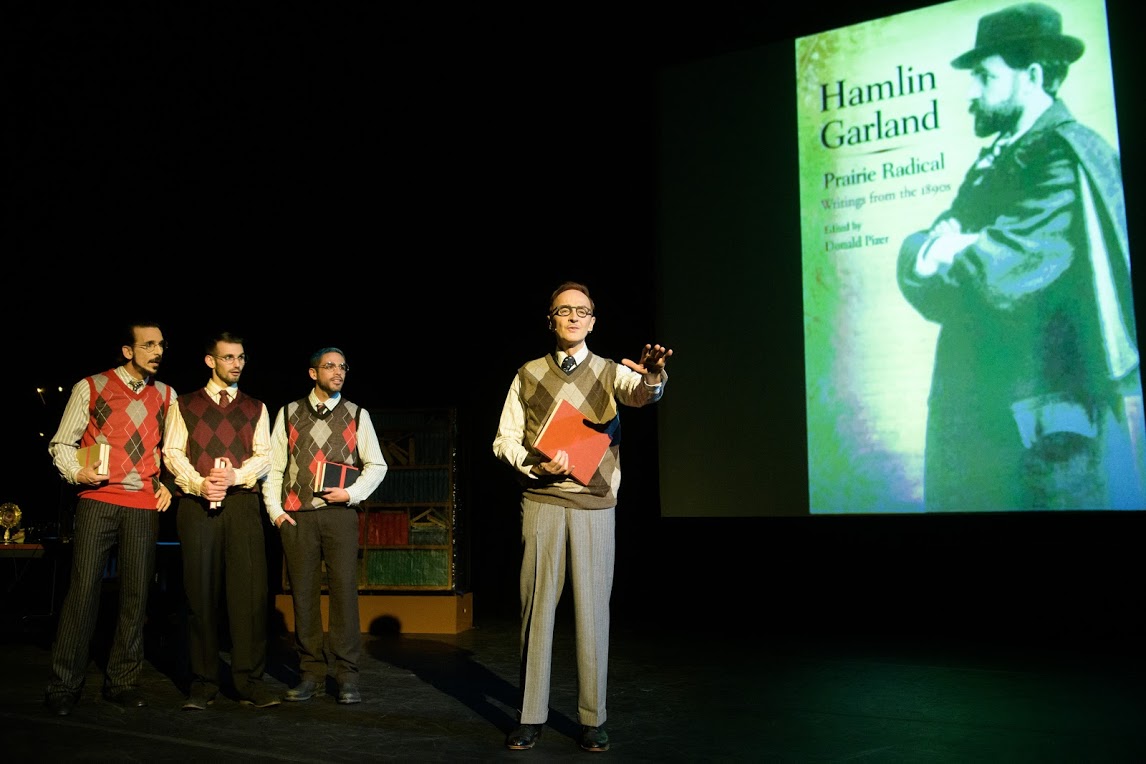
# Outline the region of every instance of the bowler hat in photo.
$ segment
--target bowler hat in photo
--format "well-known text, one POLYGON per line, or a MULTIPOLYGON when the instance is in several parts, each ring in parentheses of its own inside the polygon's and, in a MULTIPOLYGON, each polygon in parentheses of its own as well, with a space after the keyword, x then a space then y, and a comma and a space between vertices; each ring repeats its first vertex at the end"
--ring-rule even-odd
POLYGON ((952 61, 952 66, 957 69, 969 69, 988 56, 1016 49, 1033 51, 1072 63, 1082 56, 1085 46, 1080 39, 1062 34, 1062 19, 1060 13, 1047 5, 1039 3, 1023 3, 983 16, 978 23, 975 47, 952 61))

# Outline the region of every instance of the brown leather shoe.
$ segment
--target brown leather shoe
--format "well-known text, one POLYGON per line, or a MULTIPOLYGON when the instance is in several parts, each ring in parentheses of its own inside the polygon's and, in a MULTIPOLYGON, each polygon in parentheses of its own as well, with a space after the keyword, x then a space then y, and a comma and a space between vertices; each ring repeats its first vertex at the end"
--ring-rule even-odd
POLYGON ((537 724, 522 724, 510 732, 505 741, 506 746, 511 750, 525 750, 530 749, 534 746, 541 735, 543 725, 537 724))

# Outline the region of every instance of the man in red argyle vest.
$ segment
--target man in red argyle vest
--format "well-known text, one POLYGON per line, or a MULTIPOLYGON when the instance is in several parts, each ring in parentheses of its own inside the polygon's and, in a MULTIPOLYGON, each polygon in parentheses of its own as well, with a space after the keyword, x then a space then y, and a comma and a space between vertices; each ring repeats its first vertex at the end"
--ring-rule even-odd
POLYGON ((166 414, 177 392, 155 378, 167 346, 160 327, 152 322, 130 324, 121 345, 122 364, 75 383, 48 451, 63 481, 78 488, 73 534, 71 583, 61 611, 51 659, 52 675, 46 693, 46 704, 55 715, 69 715, 81 697, 90 656, 90 645, 97 618, 104 572, 115 547, 119 580, 118 624, 105 671, 103 697, 127 708, 147 705, 137 685, 143 661, 143 627, 159 529, 158 513, 168 510, 172 496, 160 479, 166 414), (79 464, 77 450, 98 442, 110 446, 108 463, 79 464))

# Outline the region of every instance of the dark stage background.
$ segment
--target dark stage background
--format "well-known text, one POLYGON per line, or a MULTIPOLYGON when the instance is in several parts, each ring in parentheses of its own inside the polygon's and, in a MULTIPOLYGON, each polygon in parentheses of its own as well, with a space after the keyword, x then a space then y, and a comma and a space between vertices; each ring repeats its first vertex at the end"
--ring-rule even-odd
MULTIPOLYGON (((160 376, 182 393, 206 382, 200 338, 216 326, 243 333, 251 359, 241 387, 274 409, 308 391, 307 356, 320 345, 341 345, 352 367, 344 394, 369 408, 456 406, 459 413, 469 589, 475 593, 475 616, 516 611, 519 528, 515 486, 490 449, 505 391, 518 364, 552 349, 544 318, 549 290, 566 277, 588 282, 599 305, 592 350, 618 360, 655 341, 675 347, 669 374, 709 377, 735 428, 737 400, 746 395, 792 395, 790 422, 803 422, 802 360, 798 331, 783 331, 796 345, 774 356, 780 387, 741 377, 735 353, 721 369, 690 367, 688 349, 657 333, 657 77, 663 67, 844 25, 924 3, 893 2, 799 9, 578 10, 576 17, 518 9, 414 10, 386 4, 224 3, 195 6, 74 3, 5 5, 7 118, 5 335, 11 364, 4 386, 18 413, 2 444, 7 479, 0 500, 20 503, 28 526, 46 527, 56 520, 63 496, 45 448, 75 380, 118 362, 119 325, 130 316, 155 316, 172 344, 160 376)), ((1141 589, 1142 513, 1003 516, 669 519, 659 517, 656 408, 624 412, 625 441, 614 608, 619 618, 664 618, 674 622, 847 631, 918 630, 1128 643, 1142 634, 1129 604, 1141 589)), ((1126 136, 1140 123, 1141 74, 1131 69, 1130 8, 1110 7, 1120 123, 1126 136)), ((800 309, 800 283, 760 283, 762 333, 800 309)), ((1141 144, 1122 140, 1127 205, 1136 209, 1143 190, 1141 144)), ((728 481, 751 481, 777 467, 764 460, 729 471, 728 481)), ((801 431, 771 433, 802 453, 801 431)), ((1132 251, 1143 248, 1131 214, 1132 251)), ((784 494, 805 503, 801 490, 788 486, 784 494)))

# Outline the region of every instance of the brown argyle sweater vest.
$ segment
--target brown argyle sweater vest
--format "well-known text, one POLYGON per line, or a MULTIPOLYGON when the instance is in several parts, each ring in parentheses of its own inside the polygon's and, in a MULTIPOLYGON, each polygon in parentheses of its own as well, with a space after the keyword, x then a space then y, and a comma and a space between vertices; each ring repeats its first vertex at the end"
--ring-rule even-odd
POLYGON ((322 498, 314 496, 313 483, 318 461, 336 462, 361 467, 357 451, 358 406, 343 399, 334 409, 321 418, 310 405, 308 397, 286 405, 285 425, 287 429, 289 457, 284 475, 282 505, 285 511, 320 509, 328 506, 322 498))
MULTIPOLYGON (((201 476, 208 475, 217 457, 228 457, 234 468, 239 468, 252 453, 255 426, 262 411, 262 403, 258 400, 240 392, 227 407, 222 407, 213 400, 204 387, 181 397, 176 402, 188 431, 186 450, 188 459, 201 476)), ((233 485, 228 492, 246 491, 251 493, 256 489, 233 485)))
MULTIPOLYGON (((535 501, 589 509, 602 509, 616 506, 621 477, 619 447, 620 443, 620 420, 614 389, 617 363, 590 353, 569 375, 561 370, 552 354, 529 362, 518 370, 525 413, 524 444, 529 445, 535 442, 538 432, 552 409, 560 399, 567 399, 590 421, 600 424, 613 423, 613 441, 588 485, 582 486, 571 478, 535 479, 528 478, 524 481, 524 493, 535 501)), ((537 454, 534 462, 543 460, 537 454)))
POLYGON ((161 447, 165 430, 165 417, 172 398, 172 388, 154 379, 135 393, 111 370, 85 378, 89 386, 90 399, 88 424, 79 442, 80 448, 100 441, 111 445, 108 468, 109 476, 107 482, 96 488, 81 490, 78 496, 120 506, 152 510, 158 509, 155 493, 160 487, 161 447))

